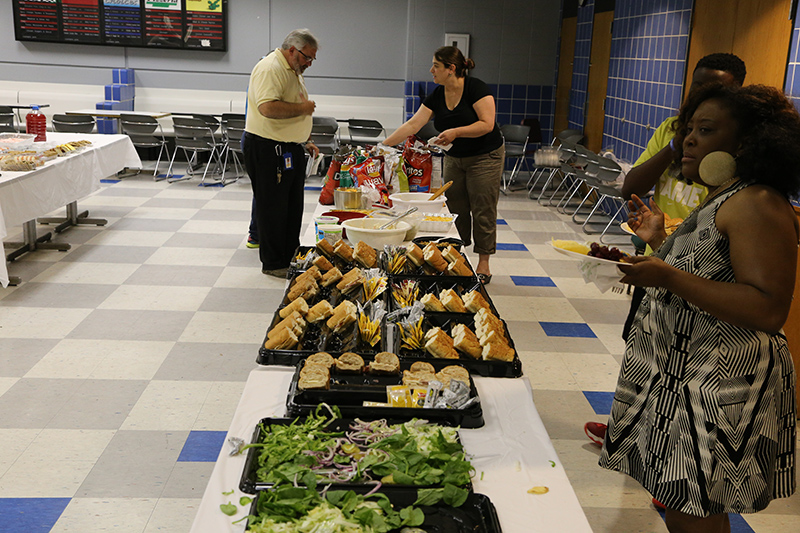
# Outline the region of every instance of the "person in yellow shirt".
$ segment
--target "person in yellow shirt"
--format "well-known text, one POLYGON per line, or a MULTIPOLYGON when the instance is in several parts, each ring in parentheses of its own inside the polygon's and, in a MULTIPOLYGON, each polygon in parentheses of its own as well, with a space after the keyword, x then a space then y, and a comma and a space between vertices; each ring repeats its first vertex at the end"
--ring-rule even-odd
POLYGON ((315 110, 315 101, 309 100, 302 73, 316 60, 318 41, 306 28, 289 32, 281 46, 260 60, 253 69, 248 87, 246 120, 243 147, 245 166, 250 177, 255 200, 256 222, 259 239, 259 252, 264 274, 285 278, 293 255, 298 246, 302 223, 305 174, 304 147, 314 157, 320 151, 309 139, 312 127, 312 115, 315 110))

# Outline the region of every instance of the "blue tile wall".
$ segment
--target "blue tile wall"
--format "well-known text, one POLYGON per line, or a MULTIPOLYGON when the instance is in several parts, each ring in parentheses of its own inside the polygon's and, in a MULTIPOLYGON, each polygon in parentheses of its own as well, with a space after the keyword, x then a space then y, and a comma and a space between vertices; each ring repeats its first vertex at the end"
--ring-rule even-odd
MULTIPOLYGON (((524 85, 502 84, 488 84, 496 103, 496 120, 498 124, 520 124, 524 118, 538 118, 541 126, 543 143, 549 144, 553 135, 553 117, 555 105, 554 97, 556 89, 550 85, 524 85)), ((406 120, 414 114, 431 91, 435 88, 436 84, 425 81, 406 81, 404 91, 406 120)))
POLYGON ((586 102, 587 98, 594 11, 594 0, 590 0, 583 6, 578 8, 572 78, 568 114, 568 128, 583 130, 585 123, 586 102))
POLYGON ((682 89, 684 84, 689 38, 689 29, 693 0, 671 0, 667 2, 642 2, 638 0, 616 0, 610 58, 603 146, 611 148, 619 158, 634 162, 644 149, 655 128, 665 119, 676 114, 682 100, 682 89))
POLYGON ((800 111, 800 19, 795 15, 795 24, 793 29, 786 75, 785 92, 793 102, 796 108, 800 111))

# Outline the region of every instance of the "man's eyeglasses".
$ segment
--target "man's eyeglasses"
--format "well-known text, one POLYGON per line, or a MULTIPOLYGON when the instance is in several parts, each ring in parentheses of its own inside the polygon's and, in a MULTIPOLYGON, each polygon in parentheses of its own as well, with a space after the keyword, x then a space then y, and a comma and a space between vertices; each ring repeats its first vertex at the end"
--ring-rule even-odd
POLYGON ((302 52, 300 49, 295 48, 297 52, 301 54, 310 64, 312 62, 316 59, 313 57, 311 57, 302 52))

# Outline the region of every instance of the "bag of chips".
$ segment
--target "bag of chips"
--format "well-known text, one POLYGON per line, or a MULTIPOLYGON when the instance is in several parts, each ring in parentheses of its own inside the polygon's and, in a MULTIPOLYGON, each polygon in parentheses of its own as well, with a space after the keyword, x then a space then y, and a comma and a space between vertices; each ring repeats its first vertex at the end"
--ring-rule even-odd
POLYGON ((413 134, 407 138, 404 145, 403 156, 403 164, 402 169, 408 180, 409 192, 430 192, 432 171, 432 157, 430 151, 421 148, 422 145, 413 134))
MULTIPOLYGON (((382 158, 378 156, 371 156, 352 167, 350 171, 354 178, 354 185, 365 191, 365 189, 375 189, 378 193, 378 202, 385 205, 389 203, 388 198, 389 194, 383 175, 383 168, 384 162, 382 158)), ((368 197, 372 196, 368 194, 368 197)))

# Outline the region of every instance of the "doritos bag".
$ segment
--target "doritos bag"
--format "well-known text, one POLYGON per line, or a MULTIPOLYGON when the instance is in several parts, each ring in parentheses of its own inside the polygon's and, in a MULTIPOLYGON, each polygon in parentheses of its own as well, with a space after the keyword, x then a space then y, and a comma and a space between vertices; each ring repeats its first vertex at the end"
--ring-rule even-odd
POLYGON ((320 194, 319 203, 323 205, 332 205, 334 201, 333 191, 339 186, 338 174, 341 168, 342 163, 333 158, 329 166, 325 181, 320 194))
POLYGON ((408 179, 409 192, 430 192, 432 169, 432 157, 429 151, 419 149, 414 147, 416 137, 412 135, 407 138, 404 145, 403 156, 403 170, 408 179))
POLYGON ((388 189, 383 177, 383 159, 378 156, 373 156, 356 165, 351 169, 351 173, 354 177, 355 182, 354 185, 359 188, 368 187, 376 189, 379 194, 381 204, 388 204, 388 189))

